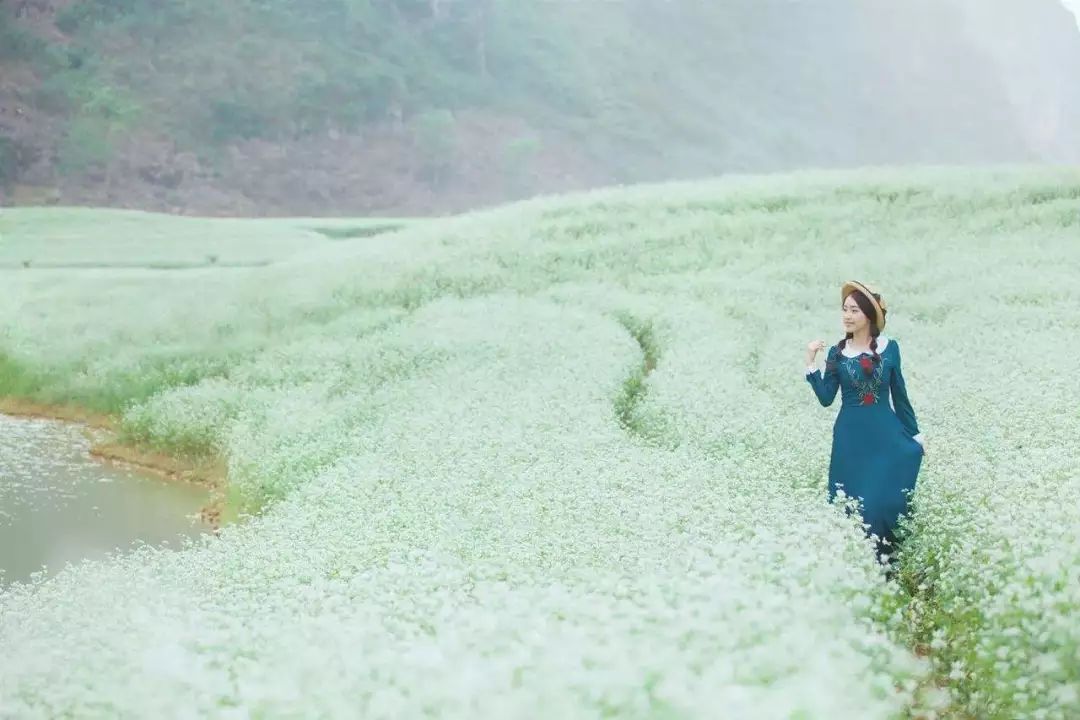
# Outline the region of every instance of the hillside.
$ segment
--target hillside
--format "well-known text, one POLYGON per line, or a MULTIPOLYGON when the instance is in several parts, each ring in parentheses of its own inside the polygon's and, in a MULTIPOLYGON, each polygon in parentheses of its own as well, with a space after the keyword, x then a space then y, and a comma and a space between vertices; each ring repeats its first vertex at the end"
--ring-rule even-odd
POLYGON ((896 4, 762 2, 513 3, 502 0, 255 0, 210 4, 186 0, 9 0, 0 5, 0 189, 5 204, 90 204, 208 214, 438 214, 546 192, 618 183, 706 176, 730 172, 903 163, 1056 162, 1080 160, 1080 92, 1070 80, 1080 68, 1080 32, 1058 0, 976 6, 969 0, 896 4))

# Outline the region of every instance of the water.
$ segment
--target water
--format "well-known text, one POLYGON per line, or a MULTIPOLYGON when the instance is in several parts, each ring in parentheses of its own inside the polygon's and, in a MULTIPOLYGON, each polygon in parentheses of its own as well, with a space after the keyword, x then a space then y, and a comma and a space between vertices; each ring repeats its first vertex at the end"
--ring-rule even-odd
POLYGON ((0 571, 0 584, 26 580, 33 572, 44 569, 49 576, 62 568, 67 562, 102 558, 111 552, 127 550, 134 541, 179 547, 184 535, 194 536, 210 529, 198 519, 198 511, 208 500, 208 493, 201 488, 165 480, 99 461, 88 454, 92 441, 82 426, 48 420, 18 419, 0 414, 0 571))

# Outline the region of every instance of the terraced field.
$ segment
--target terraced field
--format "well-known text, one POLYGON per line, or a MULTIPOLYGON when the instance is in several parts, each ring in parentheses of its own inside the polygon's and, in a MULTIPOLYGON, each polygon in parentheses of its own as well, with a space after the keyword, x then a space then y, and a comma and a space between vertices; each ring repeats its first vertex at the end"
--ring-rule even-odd
POLYGON ((1080 171, 920 171, 804 175, 644 186, 541 199, 376 234, 351 221, 176 221, 109 213, 5 210, 0 223, 0 394, 116 414, 127 443, 185 457, 226 461, 231 502, 252 516, 181 552, 143 548, 108 562, 87 562, 42 583, 0 590, 0 716, 7 717, 399 717, 1073 718, 1080 712, 1080 412, 1075 391, 1080 362, 1071 350, 1080 329, 1080 171), (890 302, 889 335, 902 345, 908 389, 928 444, 898 582, 887 582, 859 528, 824 499, 832 418, 803 381, 803 349, 810 338, 840 339, 838 288, 849 277, 876 283, 890 302), (164 261, 201 267, 146 267, 164 261))

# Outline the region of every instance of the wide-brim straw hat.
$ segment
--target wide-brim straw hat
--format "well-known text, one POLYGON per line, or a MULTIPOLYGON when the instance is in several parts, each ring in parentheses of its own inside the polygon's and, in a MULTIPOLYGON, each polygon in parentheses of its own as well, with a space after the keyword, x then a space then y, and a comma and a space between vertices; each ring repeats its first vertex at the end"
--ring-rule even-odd
POLYGON ((856 281, 848 281, 843 284, 842 289, 842 303, 852 292, 859 292, 867 297, 874 308, 876 316, 876 325, 879 331, 884 329, 886 322, 886 311, 887 307, 879 292, 872 286, 856 281))

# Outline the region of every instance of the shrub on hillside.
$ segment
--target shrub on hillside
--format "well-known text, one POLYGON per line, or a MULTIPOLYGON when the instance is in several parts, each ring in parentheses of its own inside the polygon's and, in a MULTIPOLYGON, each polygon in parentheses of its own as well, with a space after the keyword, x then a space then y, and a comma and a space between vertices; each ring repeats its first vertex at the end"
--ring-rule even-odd
POLYGON ((65 8, 56 14, 56 26, 65 33, 71 34, 83 26, 97 24, 107 24, 134 12, 139 4, 139 0, 82 0, 65 8))
POLYGON ((421 176, 431 184, 437 186, 441 184, 447 179, 456 156, 457 145, 456 130, 456 120, 449 110, 435 110, 419 114, 414 120, 413 125, 414 142, 423 157, 420 168, 421 176))
POLYGON ((542 143, 540 139, 532 135, 518 137, 507 141, 502 148, 502 160, 503 172, 507 179, 511 183, 520 191, 529 191, 533 174, 533 165, 542 148, 542 143))
POLYGON ((65 137, 60 145, 58 155, 58 169, 65 174, 72 174, 86 171, 94 167, 106 164, 113 154, 113 148, 109 133, 109 125, 104 119, 92 117, 81 117, 72 122, 65 137))
POLYGON ((41 57, 44 53, 45 45, 43 41, 17 27, 11 17, 4 9, 0 6, 0 61, 31 61, 41 57))
POLYGON ((18 172, 18 154, 14 140, 4 136, 0 136, 0 187, 4 187, 16 179, 18 172))

